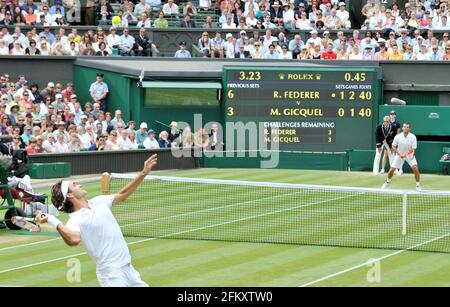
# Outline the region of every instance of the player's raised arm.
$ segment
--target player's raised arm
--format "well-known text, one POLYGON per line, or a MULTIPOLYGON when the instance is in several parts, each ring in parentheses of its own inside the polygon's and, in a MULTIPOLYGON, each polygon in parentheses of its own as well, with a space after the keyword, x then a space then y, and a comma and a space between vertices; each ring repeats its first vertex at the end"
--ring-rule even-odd
POLYGON ((76 246, 80 244, 81 240, 81 236, 79 231, 75 231, 66 226, 59 220, 54 216, 53 215, 43 214, 38 214, 36 217, 36 221, 41 224, 46 223, 48 223, 55 227, 58 232, 61 236, 65 243, 70 246, 76 246))
POLYGON ((125 200, 133 193, 143 180, 150 172, 152 169, 157 163, 157 155, 155 154, 148 159, 144 162, 144 167, 142 170, 134 180, 128 184, 117 193, 114 200, 113 205, 121 202, 125 200))

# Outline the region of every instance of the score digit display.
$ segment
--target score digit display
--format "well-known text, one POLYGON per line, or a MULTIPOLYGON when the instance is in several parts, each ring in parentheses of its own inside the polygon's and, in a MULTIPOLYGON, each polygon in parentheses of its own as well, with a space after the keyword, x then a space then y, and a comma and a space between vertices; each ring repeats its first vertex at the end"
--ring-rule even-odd
POLYGON ((269 149, 271 142, 279 142, 279 150, 305 151, 323 151, 327 152, 344 151, 348 149, 372 149, 374 145, 374 129, 376 124, 378 100, 380 96, 381 84, 375 69, 340 68, 318 68, 252 67, 224 67, 223 76, 223 90, 224 123, 245 123, 253 122, 263 127, 264 141, 269 149))

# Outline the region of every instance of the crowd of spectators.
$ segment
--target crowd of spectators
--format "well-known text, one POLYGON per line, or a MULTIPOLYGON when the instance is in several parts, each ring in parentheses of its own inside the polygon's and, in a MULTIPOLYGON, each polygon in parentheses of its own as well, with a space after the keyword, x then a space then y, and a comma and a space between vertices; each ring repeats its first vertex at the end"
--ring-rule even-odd
POLYGON ((188 148, 219 149, 222 144, 218 132, 218 125, 213 125, 211 131, 207 132, 202 128, 194 132, 189 126, 180 131, 177 122, 172 122, 169 129, 162 131, 156 136, 155 130, 150 128, 146 122, 138 123, 132 120, 125 122, 121 110, 116 110, 112 113, 104 109, 108 89, 106 84, 103 80, 103 75, 99 73, 96 81, 92 83, 90 90, 91 102, 80 103, 72 83, 64 84, 49 82, 45 88, 39 89, 38 85, 27 80, 24 75, 19 76, 18 80, 13 81, 7 73, 0 76, 0 135, 12 137, 12 141, 9 145, 11 150, 24 149, 30 154, 41 153, 61 153, 85 151, 96 151, 169 148, 176 147, 188 148))
MULTIPOLYGON (((108 56, 112 55, 131 56, 156 56, 160 51, 146 33, 146 28, 168 27, 168 18, 181 15, 178 27, 187 28, 201 27, 205 29, 195 46, 204 57, 213 58, 293 59, 360 60, 450 60, 450 46, 448 42, 448 0, 420 0, 407 2, 404 6, 381 4, 376 0, 368 0, 360 12, 366 18, 362 25, 363 35, 357 29, 351 34, 347 30, 353 28, 345 2, 333 0, 294 0, 284 2, 279 0, 262 0, 258 1, 226 0, 219 1, 201 0, 197 2, 167 0, 166 4, 158 0, 123 0, 116 12, 107 0, 92 4, 89 0, 86 10, 86 24, 91 24, 91 16, 100 24, 96 31, 91 30, 81 34, 76 29, 50 28, 59 25, 61 19, 67 23, 72 8, 59 0, 55 0, 53 4, 43 1, 37 5, 31 0, 21 1, 0 1, 0 24, 4 25, 0 32, 0 55, 31 55, 108 56), (302 40, 300 36, 289 32, 294 29, 308 30, 307 40, 302 40), (202 25, 196 25, 195 18, 204 9, 207 14, 202 25), (115 15, 122 17, 120 24, 104 28, 115 15), (240 29, 239 35, 230 33, 224 35, 216 29, 240 29), (127 25, 132 22, 138 27, 138 33, 132 35, 127 25), (23 32, 22 24, 37 26, 23 32), (445 31, 439 38, 434 35, 435 30, 445 31), (11 20, 23 19, 23 23, 7 21, 11 20), (10 31, 6 25, 17 25, 10 31), (338 33, 336 37, 332 36, 331 30, 338 33)), ((192 50, 186 41, 182 41, 174 57, 190 59, 192 50)))
POLYGON ((75 27, 68 31, 60 27, 55 35, 48 24, 44 24, 43 30, 39 32, 35 26, 24 34, 20 26, 15 27, 11 34, 7 27, 3 26, 0 32, 0 55, 44 55, 67 56, 109 56, 115 54, 125 56, 150 56, 155 55, 159 52, 157 46, 151 41, 146 33, 145 28, 140 28, 137 34, 131 36, 129 28, 122 28, 119 34, 117 28, 111 27, 107 33, 102 27, 98 27, 96 31, 89 30, 85 34, 81 36, 75 27))
MULTIPOLYGON (((273 30, 267 29, 262 36, 259 31, 248 32, 242 29, 236 38, 231 32, 223 38, 221 32, 215 32, 214 37, 211 38, 208 32, 203 32, 196 46, 203 56, 209 58, 271 59, 326 60, 420 60, 424 61, 429 60, 437 61, 450 60, 450 44, 448 32, 443 33, 442 39, 438 39, 432 30, 426 31, 426 36, 422 36, 419 29, 413 30, 410 37, 408 28, 388 32, 388 38, 384 38, 384 34, 380 31, 366 31, 363 38, 359 30, 354 30, 350 36, 341 31, 337 31, 337 37, 332 40, 329 30, 325 30, 320 36, 317 30, 310 31, 310 36, 305 42, 298 33, 290 41, 282 31, 275 36, 273 30)), ((193 57, 188 49, 187 42, 183 41, 174 56, 178 58, 188 58, 193 57)))

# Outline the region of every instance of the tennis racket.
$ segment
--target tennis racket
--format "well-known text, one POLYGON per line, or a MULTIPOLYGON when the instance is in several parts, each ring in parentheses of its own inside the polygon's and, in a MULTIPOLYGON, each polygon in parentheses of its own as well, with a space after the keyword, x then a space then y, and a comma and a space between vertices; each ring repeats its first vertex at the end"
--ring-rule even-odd
POLYGON ((41 230, 40 226, 36 222, 34 218, 23 217, 19 216, 13 216, 10 220, 13 224, 19 227, 24 230, 27 230, 31 232, 40 232, 41 230))

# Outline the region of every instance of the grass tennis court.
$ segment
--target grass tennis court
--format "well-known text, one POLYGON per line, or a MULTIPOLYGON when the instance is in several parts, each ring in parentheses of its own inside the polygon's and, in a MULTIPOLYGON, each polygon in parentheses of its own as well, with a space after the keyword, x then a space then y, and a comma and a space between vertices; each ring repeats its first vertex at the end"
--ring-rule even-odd
MULTIPOLYGON (((373 249, 241 242, 173 239, 157 239, 145 237, 127 237, 134 267, 140 272, 143 280, 154 286, 370 286, 450 286, 450 265, 449 254, 380 249, 373 249), (367 273, 374 267, 365 265, 370 259, 384 258, 379 263, 382 282, 372 283, 367 281, 367 273)), ((68 248, 57 236, 46 233, 31 236, 0 230, 0 285, 7 286, 97 286, 94 264, 85 253, 83 247, 68 248), (74 259, 78 259, 81 265, 81 282, 70 283, 66 276, 74 259)), ((291 170, 201 169, 193 171, 171 172, 161 172, 157 175, 270 182, 349 186, 373 188, 379 188, 385 177, 375 176, 369 173, 291 170)), ((450 185, 450 177, 429 175, 424 175, 422 182, 423 189, 447 190, 450 185)), ((414 180, 410 174, 395 178, 391 188, 400 189, 414 189, 414 180)), ((224 205, 239 201, 225 194, 221 198, 219 190, 214 199, 224 205)), ((92 197, 100 192, 100 182, 84 185, 92 197)), ((168 207, 176 206, 180 199, 167 197, 168 207)), ((205 193, 205 197, 212 198, 211 194, 205 193)), ((162 224, 155 228, 168 227, 162 224)), ((160 230, 171 232, 167 228, 160 230)))

